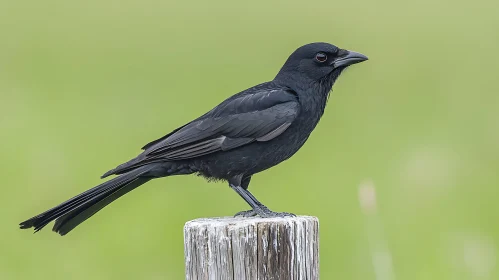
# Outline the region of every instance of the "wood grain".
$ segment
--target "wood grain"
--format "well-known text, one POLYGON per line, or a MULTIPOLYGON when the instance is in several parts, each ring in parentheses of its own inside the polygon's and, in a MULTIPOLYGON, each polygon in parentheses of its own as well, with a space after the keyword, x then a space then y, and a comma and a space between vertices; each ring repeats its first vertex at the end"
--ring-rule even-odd
POLYGON ((186 223, 184 227, 184 240, 186 275, 186 279, 191 280, 265 280, 269 279, 290 280, 300 279, 313 280, 319 279, 319 223, 317 217, 305 216, 276 218, 234 218, 230 217, 218 218, 205 218, 193 220, 186 223))

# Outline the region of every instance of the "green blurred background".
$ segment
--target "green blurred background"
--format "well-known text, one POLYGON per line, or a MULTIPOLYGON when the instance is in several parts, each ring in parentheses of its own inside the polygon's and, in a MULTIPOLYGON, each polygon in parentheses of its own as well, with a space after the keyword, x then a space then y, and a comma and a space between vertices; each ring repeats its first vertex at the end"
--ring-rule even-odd
POLYGON ((346 71, 337 83, 322 120, 305 146, 290 160, 253 178, 251 190, 273 210, 318 216, 321 224, 321 279, 499 279, 499 203, 499 86, 498 82, 499 6, 498 1, 395 1, 197 1, 0 1, 0 116, 1 144, 0 279, 183 279, 184 272, 182 227, 186 221, 200 217, 227 216, 248 207, 225 183, 208 183, 192 175, 155 180, 122 198, 63 238, 51 232, 49 227, 37 234, 19 230, 17 224, 101 182, 99 175, 140 152, 140 147, 207 111, 227 97, 250 86, 272 79, 290 53, 300 46, 313 41, 325 41, 366 54, 371 59, 346 71), (362 208, 358 192, 376 190, 377 211, 362 208))

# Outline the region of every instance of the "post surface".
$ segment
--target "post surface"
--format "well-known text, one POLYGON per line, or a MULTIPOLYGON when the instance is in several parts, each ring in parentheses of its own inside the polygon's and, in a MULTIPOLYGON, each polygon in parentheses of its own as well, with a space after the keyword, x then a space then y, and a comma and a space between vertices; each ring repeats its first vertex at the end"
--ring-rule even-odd
POLYGON ((184 240, 186 275, 186 280, 259 280, 268 279, 293 280, 297 279, 310 280, 319 279, 319 223, 317 217, 305 216, 276 218, 234 218, 230 217, 218 218, 202 218, 187 222, 184 227, 184 240))

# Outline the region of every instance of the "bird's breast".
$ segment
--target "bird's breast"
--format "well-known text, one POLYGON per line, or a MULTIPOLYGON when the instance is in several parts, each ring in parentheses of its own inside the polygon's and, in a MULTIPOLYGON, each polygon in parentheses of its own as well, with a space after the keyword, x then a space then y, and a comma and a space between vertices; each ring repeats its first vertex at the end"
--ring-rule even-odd
POLYGON ((304 144, 316 126, 322 114, 317 112, 317 110, 301 110, 300 113, 290 126, 280 135, 268 141, 258 141, 230 150, 204 156, 194 161, 195 169, 206 177, 222 179, 227 179, 237 175, 251 175, 262 171, 272 167, 288 159, 298 151, 304 144))

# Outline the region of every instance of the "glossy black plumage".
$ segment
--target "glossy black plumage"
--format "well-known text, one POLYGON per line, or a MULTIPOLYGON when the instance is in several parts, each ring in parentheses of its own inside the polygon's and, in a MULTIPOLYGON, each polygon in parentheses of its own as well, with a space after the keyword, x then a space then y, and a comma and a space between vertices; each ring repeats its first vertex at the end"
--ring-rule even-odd
POLYGON ((297 49, 288 59, 273 81, 254 86, 227 99, 207 113, 187 124, 178 128, 161 138, 149 143, 143 147, 144 151, 135 158, 105 173, 102 177, 106 177, 114 174, 118 176, 41 214, 21 223, 21 228, 34 227, 37 232, 51 221, 56 220, 53 230, 64 235, 117 198, 151 179, 175 175, 197 173, 209 179, 220 179, 228 181, 230 186, 251 206, 251 210, 237 213, 244 216, 259 215, 263 217, 285 216, 293 214, 272 212, 255 198, 247 189, 252 175, 269 168, 291 157, 306 141, 322 115, 331 89, 336 79, 347 66, 368 59, 360 54, 340 49, 327 43, 313 43, 297 49))
POLYGON ((282 133, 293 121, 299 113, 299 103, 296 96, 293 92, 268 83, 240 93, 228 99, 201 117, 180 128, 168 136, 152 142, 143 147, 145 151, 136 158, 113 169, 104 174, 103 178, 113 174, 119 174, 148 163, 160 161, 172 161, 187 160, 220 151, 227 151, 256 141, 262 142, 271 140, 282 133))

